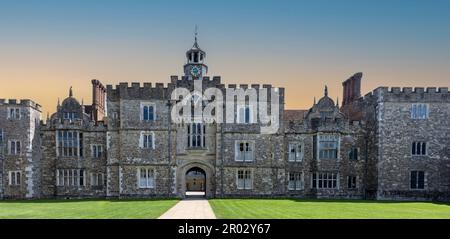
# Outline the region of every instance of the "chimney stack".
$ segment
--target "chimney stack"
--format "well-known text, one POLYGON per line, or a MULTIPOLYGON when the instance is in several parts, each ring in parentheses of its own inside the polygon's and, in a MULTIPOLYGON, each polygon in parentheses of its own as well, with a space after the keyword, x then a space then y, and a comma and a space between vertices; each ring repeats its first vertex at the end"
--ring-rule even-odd
POLYGON ((356 100, 361 97, 361 81, 363 74, 360 72, 355 74, 351 77, 342 83, 343 87, 343 97, 342 106, 344 106, 356 100))
POLYGON ((92 100, 92 112, 93 118, 96 122, 100 121, 104 120, 103 119, 106 115, 106 89, 102 84, 101 82, 95 79, 93 80, 92 81, 92 100))

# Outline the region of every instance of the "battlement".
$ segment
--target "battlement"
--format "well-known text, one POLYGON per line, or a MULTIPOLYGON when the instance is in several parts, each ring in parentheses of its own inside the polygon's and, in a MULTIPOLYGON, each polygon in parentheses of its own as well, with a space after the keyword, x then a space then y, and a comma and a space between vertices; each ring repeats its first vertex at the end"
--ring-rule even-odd
POLYGON ((260 84, 249 84, 251 85, 245 84, 229 84, 224 87, 231 89, 245 89, 243 90, 250 89, 256 89, 257 91, 260 89, 266 89, 270 90, 273 89, 276 91, 285 93, 284 92, 285 89, 282 87, 273 87, 272 85, 268 84, 264 84, 263 83, 262 88, 260 84))
MULTIPOLYGON (((128 99, 155 99, 166 100, 170 97, 170 93, 177 87, 184 87, 189 89, 194 86, 195 81, 187 81, 185 76, 180 78, 174 75, 170 77, 170 83, 166 84, 162 83, 157 83, 153 86, 149 81, 142 84, 138 82, 132 82, 131 85, 127 82, 122 82, 117 85, 107 85, 107 96, 109 100, 128 99)), ((284 88, 274 87, 269 84, 260 85, 258 84, 250 84, 252 85, 244 84, 230 84, 226 85, 221 83, 221 76, 215 76, 213 77, 203 77, 202 83, 203 85, 203 89, 214 87, 224 90, 228 89, 255 89, 259 92, 259 89, 265 89, 277 91, 283 98, 285 90, 284 88)))
POLYGON ((107 96, 109 100, 116 100, 120 98, 126 99, 137 98, 144 98, 165 99, 168 95, 168 86, 163 83, 157 83, 153 86, 151 82, 146 82, 142 85, 138 82, 132 82, 130 87, 129 82, 121 82, 114 87, 111 85, 107 85, 106 90, 107 88, 107 96))
POLYGON ((401 87, 378 87, 372 92, 368 93, 364 98, 372 96, 377 97, 382 97, 384 101, 425 101, 437 101, 450 102, 450 93, 447 87, 401 87))
POLYGON ((30 107, 38 111, 41 111, 41 105, 29 99, 0 99, 0 106, 4 105, 9 106, 15 106, 30 107))

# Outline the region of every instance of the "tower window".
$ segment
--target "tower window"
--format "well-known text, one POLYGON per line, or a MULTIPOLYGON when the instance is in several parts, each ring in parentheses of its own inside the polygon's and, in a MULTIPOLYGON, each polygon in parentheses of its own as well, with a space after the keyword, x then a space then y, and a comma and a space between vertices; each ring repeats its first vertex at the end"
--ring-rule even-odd
POLYGON ((8 113, 7 118, 10 119, 20 119, 20 108, 8 108, 8 113))
POLYGON ((428 117, 428 104, 424 104, 416 103, 417 104, 412 104, 411 109, 411 118, 414 119, 427 119, 428 117))
POLYGON ((140 136, 139 145, 140 148, 149 149, 155 149, 155 145, 154 138, 155 137, 153 132, 146 132, 142 131, 140 136))
POLYGON ((141 119, 144 121, 154 121, 155 119, 155 109, 154 104, 148 103, 142 103, 141 106, 141 119))
POLYGON ((9 174, 9 185, 20 185, 21 183, 21 172, 19 171, 10 171, 9 174))
POLYGON ((20 155, 21 153, 21 142, 17 140, 10 140, 9 143, 9 154, 12 155, 20 155))
POLYGON ((194 61, 196 64, 199 60, 199 54, 200 53, 196 52, 194 54, 194 61))
POLYGON ((192 148, 196 148, 205 147, 205 135, 206 127, 204 124, 198 123, 193 123, 189 125, 188 126, 188 147, 192 148))
POLYGON ((426 144, 426 142, 413 142, 412 145, 412 155, 416 156, 419 155, 425 155, 427 154, 426 149, 427 149, 426 144))
POLYGON ((237 117, 237 123, 242 123, 240 124, 246 123, 244 124, 249 124, 253 123, 253 110, 252 106, 248 105, 244 105, 246 106, 238 106, 237 117))

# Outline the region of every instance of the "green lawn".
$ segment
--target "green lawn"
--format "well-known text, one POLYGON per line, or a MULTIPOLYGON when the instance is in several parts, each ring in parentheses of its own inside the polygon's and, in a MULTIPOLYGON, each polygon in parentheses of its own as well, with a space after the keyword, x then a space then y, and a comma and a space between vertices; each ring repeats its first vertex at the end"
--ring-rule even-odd
POLYGON ((391 218, 397 219, 408 218, 450 218, 450 204, 440 204, 428 202, 403 202, 381 201, 340 200, 303 200, 281 199, 214 199, 209 201, 217 217, 227 219, 267 219, 271 218, 280 219, 308 219, 312 218, 317 219, 334 219, 338 218, 351 219, 372 218, 370 219, 391 218))
POLYGON ((156 218, 158 217, 178 202, 178 200, 91 200, 35 200, 27 201, 0 201, 0 218, 30 218, 57 219, 61 218, 72 219, 105 219, 112 218, 117 219, 132 218, 136 219, 147 218, 156 218))

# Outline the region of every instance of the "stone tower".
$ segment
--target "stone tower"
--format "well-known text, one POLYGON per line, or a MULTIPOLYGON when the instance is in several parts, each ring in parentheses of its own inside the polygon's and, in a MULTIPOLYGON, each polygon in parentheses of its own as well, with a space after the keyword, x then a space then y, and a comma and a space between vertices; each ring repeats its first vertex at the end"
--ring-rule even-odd
POLYGON ((196 29, 195 36, 195 40, 194 44, 191 49, 189 49, 186 53, 187 62, 184 66, 184 72, 185 76, 187 76, 189 80, 202 80, 204 76, 206 76, 208 69, 207 65, 205 64, 204 63, 206 57, 206 53, 199 47, 197 39, 197 31, 196 29))

